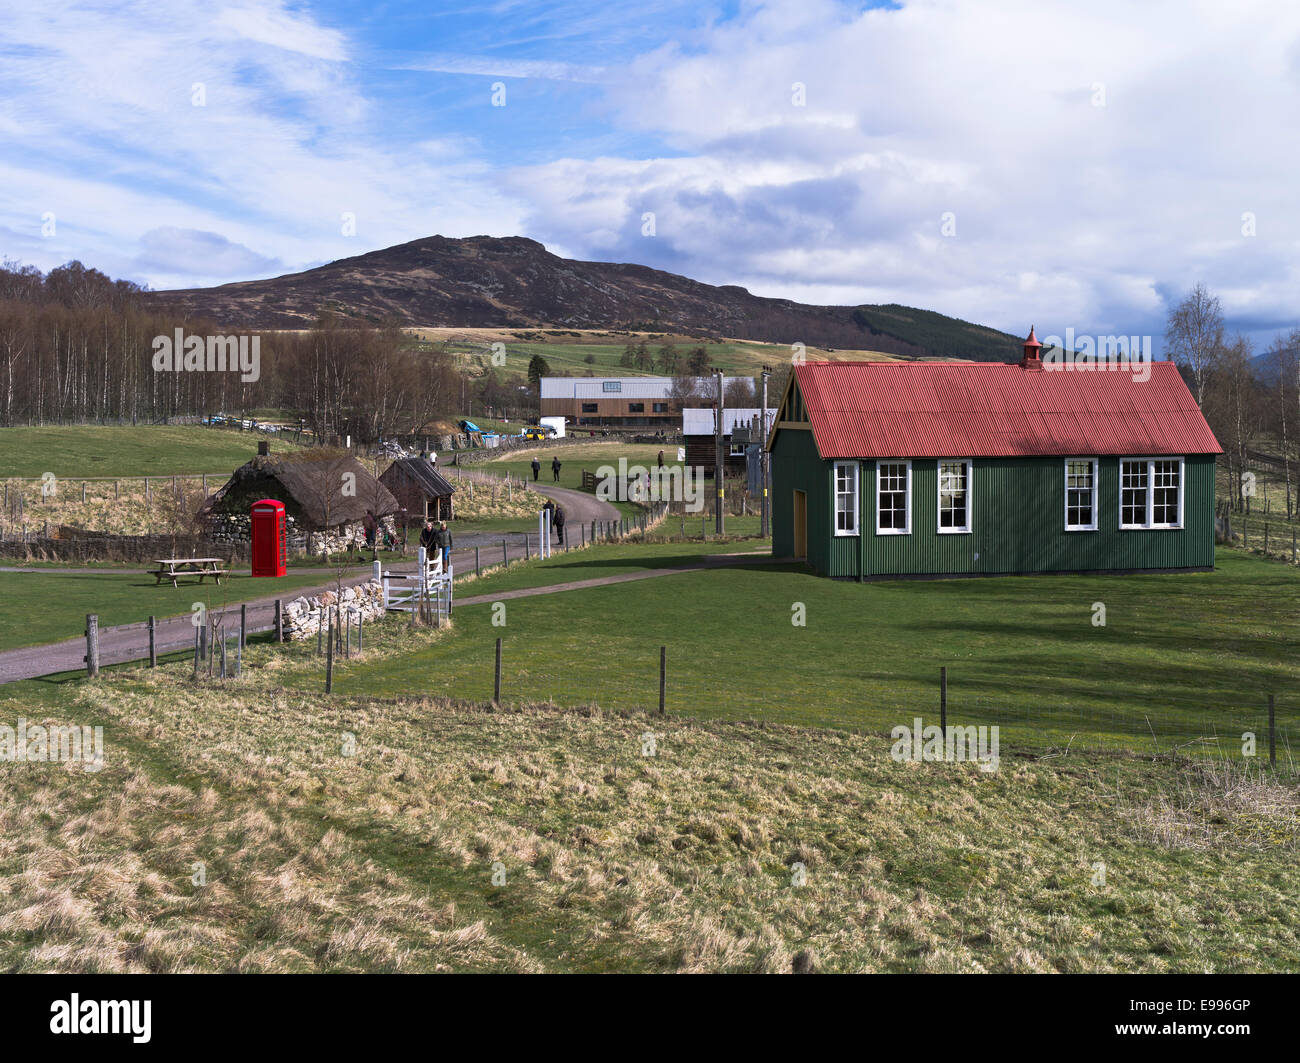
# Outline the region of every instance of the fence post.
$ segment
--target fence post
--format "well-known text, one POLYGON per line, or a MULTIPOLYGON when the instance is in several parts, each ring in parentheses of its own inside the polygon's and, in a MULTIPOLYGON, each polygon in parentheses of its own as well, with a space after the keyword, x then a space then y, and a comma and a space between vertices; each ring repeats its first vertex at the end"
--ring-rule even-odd
POLYGON ((495 651, 494 685, 493 704, 499 704, 500 700, 502 661, 502 640, 499 636, 496 640, 495 651))
POLYGON ((528 532, 524 532, 525 546, 525 559, 530 560, 530 536, 528 532))
POLYGON ((155 636, 156 628, 156 622, 155 617, 151 615, 148 619, 149 651, 149 667, 157 667, 156 644, 156 640, 155 636))
POLYGON ((940 670, 940 702, 941 730, 946 742, 947 728, 946 722, 947 706, 947 685, 946 666, 942 666, 940 670))
POLYGON ((334 638, 332 611, 327 608, 327 613, 329 620, 330 629, 327 644, 326 679, 325 686, 325 693, 328 694, 332 693, 332 681, 334 638))
POLYGON ((666 645, 661 645, 659 676, 659 712, 661 715, 665 714, 666 708, 666 645))
POLYGON ((247 608, 246 603, 241 603, 240 610, 240 619, 239 642, 240 658, 242 661, 242 648, 246 640, 247 608))
POLYGON ((276 599, 274 606, 274 641, 277 643, 283 643, 283 625, 282 620, 283 616, 282 603, 282 599, 276 599))
POLYGON ((1268 696, 1269 740, 1269 747, 1270 767, 1276 767, 1276 745, 1275 736, 1276 732, 1275 721, 1275 697, 1272 692, 1268 696))
POLYGON ((97 677, 99 670, 99 645, 98 618, 97 614, 86 614, 86 627, 85 634, 87 642, 87 652, 86 657, 87 673, 89 677, 97 677))
POLYGON ((208 624, 206 618, 200 626, 200 660, 208 660, 208 624))
POLYGON ((200 631, 199 627, 195 627, 194 638, 194 649, 193 672, 194 678, 198 679, 200 664, 200 631))
POLYGON ((503 559, 503 566, 508 568, 508 559, 507 544, 505 538, 500 542, 502 543, 503 559))

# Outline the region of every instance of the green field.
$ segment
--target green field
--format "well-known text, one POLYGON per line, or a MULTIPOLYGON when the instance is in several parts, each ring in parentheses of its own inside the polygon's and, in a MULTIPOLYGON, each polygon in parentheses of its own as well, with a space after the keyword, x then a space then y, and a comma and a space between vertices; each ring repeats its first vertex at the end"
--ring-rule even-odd
MULTIPOLYGON (((939 668, 948 668, 950 717, 954 722, 999 724, 1007 738, 1039 748, 1067 744, 1161 750, 1214 733, 1229 747, 1248 729, 1261 733, 1268 693, 1277 695, 1285 755, 1300 754, 1300 698, 1294 693, 1300 674, 1300 572, 1225 549, 1214 573, 1136 576, 1030 577, 855 584, 812 577, 797 566, 767 565, 670 576, 507 602, 505 627, 494 626, 489 606, 465 606, 456 613, 455 633, 427 650, 375 664, 349 665, 335 676, 336 689, 350 695, 426 694, 476 700, 491 697, 493 641, 503 638, 505 697, 632 710, 657 704, 659 646, 668 646, 670 711, 700 718, 757 719, 773 723, 886 730, 937 710, 939 668), (1106 607, 1106 627, 1093 626, 1097 602, 1106 607), (792 624, 797 604, 802 606, 807 626, 792 624)), ((602 546, 547 562, 558 583, 630 571, 629 546, 602 546)), ((514 588, 541 576, 503 573, 462 592, 477 595, 514 588)), ((642 565, 679 563, 690 551, 648 544, 642 565)))
MULTIPOLYGON (((0 572, 0 651, 77 637, 84 631, 86 613, 98 614, 101 627, 144 622, 150 614, 161 618, 189 613, 194 602, 202 602, 211 610, 257 598, 283 594, 286 598, 301 588, 330 584, 333 575, 294 571, 276 580, 237 575, 225 578, 219 587, 206 580, 202 585, 191 579, 174 588, 169 584, 157 585, 140 564, 132 571, 114 570, 90 573, 50 570, 31 573, 0 572)), ((350 569, 350 583, 366 576, 363 569, 350 569)))
MULTIPOLYGON (((61 479, 79 479, 85 477, 139 477, 195 473, 228 474, 257 454, 257 442, 268 437, 254 431, 239 431, 199 426, 108 426, 82 425, 0 428, 0 479, 11 477, 37 478, 50 471, 61 479)), ((271 437, 274 453, 299 449, 287 438, 271 437)))
MULTIPOLYGON (((571 336, 546 337, 544 341, 513 338, 511 333, 501 333, 501 340, 506 346, 506 370, 524 373, 531 358, 539 354, 546 360, 552 375, 641 376, 664 375, 659 367, 640 369, 622 365, 621 360, 627 343, 645 338, 651 354, 656 357, 665 340, 644 335, 603 338, 606 342, 585 342, 571 336)), ((763 367, 788 363, 791 356, 791 346, 783 344, 766 344, 742 341, 708 343, 675 336, 673 342, 682 360, 682 372, 689 350, 703 345, 708 353, 710 366, 732 375, 757 376, 763 367)), ((487 342, 453 341, 448 344, 449 351, 465 359, 489 358, 492 350, 487 342)), ((828 352, 810 347, 808 357, 828 356, 828 352)), ((482 426, 484 422, 470 418, 482 426)))

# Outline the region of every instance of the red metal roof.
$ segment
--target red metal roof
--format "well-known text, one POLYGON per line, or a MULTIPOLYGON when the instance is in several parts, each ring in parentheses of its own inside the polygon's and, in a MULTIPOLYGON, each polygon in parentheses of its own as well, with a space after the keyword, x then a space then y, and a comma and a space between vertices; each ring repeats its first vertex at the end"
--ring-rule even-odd
POLYGON ((997 363, 807 362, 794 370, 821 457, 827 458, 1179 455, 1223 452, 1176 367, 1168 361, 1139 366, 1149 377, 1128 368, 1062 366, 1057 368, 997 363))

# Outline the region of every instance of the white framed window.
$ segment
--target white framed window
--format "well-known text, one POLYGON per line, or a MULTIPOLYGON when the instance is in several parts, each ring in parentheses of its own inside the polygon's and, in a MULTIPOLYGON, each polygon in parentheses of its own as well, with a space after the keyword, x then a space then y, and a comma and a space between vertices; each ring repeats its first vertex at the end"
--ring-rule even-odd
POLYGON ((876 467, 876 534, 911 534, 911 499, 912 481, 910 461, 878 461, 876 467))
POLYGON ((1098 459, 1080 459, 1066 459, 1064 464, 1065 476, 1065 531, 1098 531, 1098 459))
POLYGON ((858 535, 859 530, 858 480, 859 478, 857 462, 836 462, 834 467, 835 485, 835 535, 840 536, 858 535))
POLYGON ((1120 460, 1120 504, 1119 527, 1130 530, 1177 529, 1183 528, 1185 464, 1182 457, 1163 457, 1159 458, 1125 458, 1120 460))
POLYGON ((743 443, 729 443, 729 457, 745 457, 746 453, 747 445, 743 443))
POLYGON ((971 532, 971 498, 972 462, 968 460, 941 460, 937 463, 938 477, 938 532, 943 534, 966 533, 971 532))

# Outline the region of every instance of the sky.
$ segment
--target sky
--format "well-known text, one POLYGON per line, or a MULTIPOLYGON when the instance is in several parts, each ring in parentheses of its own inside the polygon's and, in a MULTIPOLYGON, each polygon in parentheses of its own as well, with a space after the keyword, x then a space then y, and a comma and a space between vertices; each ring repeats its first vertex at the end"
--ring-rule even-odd
POLYGON ((1259 349, 1300 324, 1300 5, 1280 1, 944 0, 869 4, 814 0, 562 0, 310 2, 224 0, 0 0, 0 255, 47 269, 72 259, 155 288, 189 287, 277 275, 425 236, 527 235, 567 258, 641 263, 760 294, 817 303, 907 303, 1022 334, 1152 335, 1158 350, 1168 308, 1199 280, 1221 296, 1230 329, 1248 334, 1259 349))

